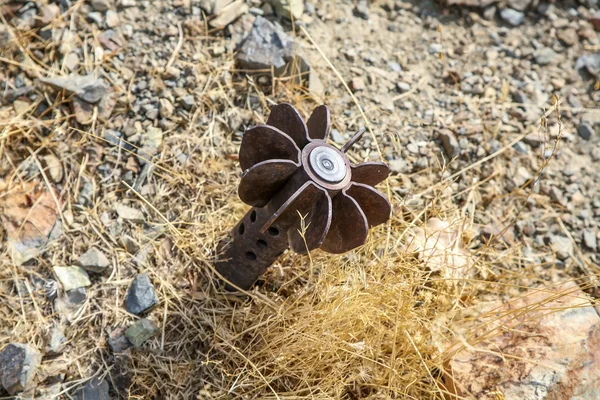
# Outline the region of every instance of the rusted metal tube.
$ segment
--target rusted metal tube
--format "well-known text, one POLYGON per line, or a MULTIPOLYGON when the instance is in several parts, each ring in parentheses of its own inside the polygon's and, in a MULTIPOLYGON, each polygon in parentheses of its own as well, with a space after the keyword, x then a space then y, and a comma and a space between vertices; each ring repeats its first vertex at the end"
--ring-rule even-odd
POLYGON ((340 254, 365 243, 369 227, 384 223, 390 216, 391 206, 388 200, 372 187, 385 179, 390 172, 386 164, 374 162, 353 165, 345 153, 361 136, 362 132, 357 133, 342 150, 326 143, 330 127, 330 113, 326 106, 318 106, 306 123, 294 107, 288 104, 281 104, 273 107, 266 125, 260 125, 245 131, 239 156, 243 173, 238 192, 241 199, 253 207, 231 232, 231 240, 219 247, 220 257, 215 266, 232 288, 248 289, 288 247, 301 254, 318 248, 331 253, 340 254))

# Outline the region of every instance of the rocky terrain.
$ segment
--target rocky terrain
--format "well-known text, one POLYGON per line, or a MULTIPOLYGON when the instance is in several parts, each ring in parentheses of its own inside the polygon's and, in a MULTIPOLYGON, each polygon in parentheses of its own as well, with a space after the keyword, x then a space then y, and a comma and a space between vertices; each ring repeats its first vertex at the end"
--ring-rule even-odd
POLYGON ((600 364, 593 356, 600 326, 597 312, 600 221, 600 6, 597 1, 490 0, 313 2, 298 0, 79 0, 38 1, 10 0, 0 3, 0 264, 0 398, 73 399, 145 398, 444 398, 512 399, 599 398, 600 364), (341 147, 361 126, 370 130, 351 154, 354 160, 385 160, 393 171, 384 188, 394 206, 391 223, 374 231, 368 246, 337 258, 317 252, 312 258, 287 253, 250 294, 231 294, 218 287, 211 266, 216 245, 247 209, 235 196, 240 173, 236 155, 245 128, 266 121, 270 105, 283 101, 295 104, 306 117, 317 104, 326 103, 332 110, 331 142, 341 147))

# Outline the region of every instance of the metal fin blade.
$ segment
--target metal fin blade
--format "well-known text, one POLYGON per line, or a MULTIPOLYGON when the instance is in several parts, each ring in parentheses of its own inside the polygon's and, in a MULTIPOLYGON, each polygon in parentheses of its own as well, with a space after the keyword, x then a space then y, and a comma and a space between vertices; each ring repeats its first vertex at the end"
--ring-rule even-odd
POLYGON ((308 133, 310 140, 321 140, 326 141, 329 133, 331 120, 330 116, 330 112, 329 108, 325 105, 320 105, 314 109, 312 113, 307 122, 308 133))
POLYGON ((386 179, 390 172, 389 167, 385 163, 379 162, 366 162, 360 164, 351 166, 352 182, 355 182, 371 186, 374 186, 386 179))
POLYGON ((299 168, 297 164, 289 160, 274 159, 261 162, 247 169, 242 176, 238 191, 239 197, 244 203, 258 207, 263 207, 281 188, 294 173, 299 168))
POLYGON ((287 103, 282 103, 276 105, 271 108, 271 112, 267 121, 267 125, 270 125, 284 132, 291 137, 298 147, 301 149, 309 142, 308 129, 302 117, 296 109, 296 108, 287 103))
POLYGON ((320 192, 317 196, 316 200, 313 200, 312 206, 304 216, 304 221, 298 213, 298 217, 288 230, 288 241, 291 248, 297 253, 303 254, 313 250, 319 248, 323 242, 329 230, 332 218, 332 200, 328 193, 324 190, 319 188, 320 192))
POLYGON ((258 125, 246 131, 243 136, 239 154, 240 167, 244 171, 259 163, 267 160, 276 159, 290 160, 298 164, 300 151, 292 139, 287 135, 278 129, 267 125, 258 125))
POLYGON ((368 232, 368 225, 366 217, 355 200, 341 191, 333 200, 332 220, 330 228, 325 240, 321 246, 321 249, 329 253, 340 254, 355 248, 365 243, 368 232))
POLYGON ((358 183, 352 183, 350 187, 345 192, 357 202, 367 219, 370 228, 384 223, 389 219, 391 212, 391 205, 387 198, 380 192, 370 186, 358 183))

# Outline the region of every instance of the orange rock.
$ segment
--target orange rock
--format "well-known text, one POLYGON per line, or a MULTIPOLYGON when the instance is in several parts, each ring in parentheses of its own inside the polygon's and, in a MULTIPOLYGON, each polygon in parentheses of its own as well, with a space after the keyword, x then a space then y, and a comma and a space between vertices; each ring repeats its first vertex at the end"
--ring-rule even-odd
POLYGON ((57 223, 57 213, 56 204, 50 192, 46 191, 42 183, 36 182, 14 183, 8 184, 0 179, 0 221, 5 231, 7 241, 12 250, 13 260, 16 264, 21 264, 38 255, 49 239, 57 223))
MULTIPOLYGON (((444 383, 448 391, 468 399, 495 400, 499 398, 535 400, 582 399, 600 399, 600 319, 588 296, 575 284, 568 283, 561 286, 532 290, 526 295, 503 304, 499 302, 485 304, 463 311, 461 316, 453 315, 452 331, 457 339, 452 342, 442 339, 446 357, 444 383)), ((447 395, 448 400, 459 397, 447 395)))

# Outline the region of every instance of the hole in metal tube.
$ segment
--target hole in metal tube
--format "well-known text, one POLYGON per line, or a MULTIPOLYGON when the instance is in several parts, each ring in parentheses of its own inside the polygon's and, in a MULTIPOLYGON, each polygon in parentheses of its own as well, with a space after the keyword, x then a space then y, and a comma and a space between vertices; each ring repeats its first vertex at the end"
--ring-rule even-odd
POLYGON ((256 243, 258 248, 263 249, 267 248, 268 246, 267 242, 264 240, 260 239, 256 241, 258 242, 256 243))
POLYGON ((257 258, 256 254, 250 251, 246 252, 246 258, 252 261, 256 260, 257 258))

